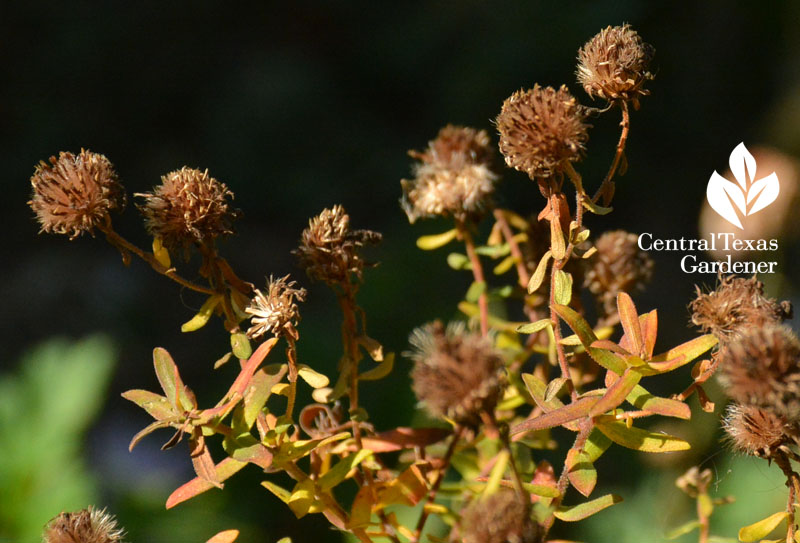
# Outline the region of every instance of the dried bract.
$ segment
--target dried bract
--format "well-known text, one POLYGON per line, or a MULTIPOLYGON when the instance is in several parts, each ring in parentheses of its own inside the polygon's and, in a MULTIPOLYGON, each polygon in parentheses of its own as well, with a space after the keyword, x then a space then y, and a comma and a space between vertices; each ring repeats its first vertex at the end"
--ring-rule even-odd
POLYGON ((492 414, 501 392, 503 361, 501 355, 492 345, 490 340, 475 333, 467 332, 462 324, 452 324, 445 329, 441 322, 437 321, 414 331, 409 339, 415 350, 407 355, 416 362, 411 374, 415 395, 433 417, 447 417, 461 424, 476 428, 480 423, 482 414, 492 414))
POLYGON ((50 157, 49 163, 42 161, 36 166, 31 182, 33 189, 32 199, 28 202, 35 214, 43 232, 68 234, 72 240, 85 232, 93 233, 94 229, 105 224, 111 210, 124 208, 125 196, 113 166, 105 156, 82 149, 77 156, 68 152, 61 152, 58 157, 50 157))
POLYGON ((261 290, 256 290, 250 305, 245 309, 246 313, 252 315, 251 320, 252 326, 248 329, 247 334, 250 338, 256 338, 269 333, 278 336, 285 334, 296 340, 298 336, 296 327, 300 319, 300 315, 296 302, 303 302, 307 293, 305 289, 295 289, 296 282, 288 280, 290 275, 286 276, 278 279, 270 278, 264 295, 261 290))
POLYGON ((531 519, 530 509, 529 505, 522 502, 514 491, 502 489, 490 496, 473 502, 462 514, 461 525, 461 535, 463 543, 533 543, 539 541, 541 530, 540 526, 531 519))
POLYGON ((350 218, 342 206, 337 205, 330 209, 326 209, 319 215, 309 221, 309 227, 303 231, 300 245, 294 252, 299 258, 301 264, 311 279, 323 281, 330 285, 350 283, 351 274, 360 280, 364 268, 373 265, 362 258, 360 251, 364 245, 378 243, 382 238, 381 234, 367 230, 350 230, 350 218))
POLYGON ((564 86, 557 90, 550 87, 541 87, 537 84, 533 89, 517 91, 503 103, 501 112, 495 121, 500 135, 499 147, 508 166, 527 173, 532 179, 548 177, 561 170, 564 163, 578 161, 582 156, 588 137, 588 125, 584 123, 585 115, 584 109, 564 86))
POLYGON ((603 233, 595 243, 597 250, 596 254, 590 258, 585 274, 584 284, 595 296, 601 305, 605 315, 612 315, 616 310, 616 297, 621 292, 630 292, 642 289, 652 276, 653 262, 647 254, 638 247, 638 235, 621 230, 603 233))
POLYGON ((232 223, 239 213, 230 206, 229 198, 233 200, 233 194, 225 184, 208 175, 208 170, 202 170, 185 167, 162 176, 162 184, 155 188, 152 193, 135 194, 145 200, 138 207, 144 216, 147 229, 155 237, 159 237, 164 245, 170 248, 187 248, 193 244, 211 241, 218 237, 232 233, 232 223))
POLYGON ((590 96, 598 96, 607 100, 630 100, 637 108, 639 98, 650 93, 642 87, 645 82, 654 78, 647 70, 655 51, 652 46, 642 41, 641 36, 628 25, 605 28, 585 44, 578 52, 579 65, 576 72, 578 80, 590 96))
POLYGON ((115 518, 104 510, 98 510, 90 507, 81 511, 69 513, 62 513, 48 522, 43 533, 43 543, 120 543, 124 535, 124 531, 118 527, 115 518))
POLYGON ((690 305, 692 323, 700 327, 705 332, 709 332, 717 336, 721 342, 727 342, 746 330, 772 323, 779 323, 791 316, 792 310, 790 302, 777 303, 774 299, 766 298, 763 291, 764 285, 754 277, 747 279, 731 276, 722 276, 716 290, 704 294, 697 287, 697 296, 690 305))
POLYGON ((412 224, 416 219, 437 216, 453 216, 461 220, 471 215, 478 215, 490 205, 497 175, 490 169, 494 154, 487 131, 464 127, 449 125, 441 129, 436 139, 429 142, 428 148, 424 152, 410 151, 410 155, 420 161, 413 166, 414 179, 401 181, 404 193, 401 204, 412 224))
POLYGON ((723 420, 723 427, 727 435, 728 442, 735 451, 750 455, 769 458, 778 447, 791 441, 790 436, 797 436, 797 428, 781 416, 755 406, 731 403, 723 420))
POLYGON ((760 407, 771 412, 782 416, 791 421, 800 421, 800 342, 789 327, 778 325, 768 325, 761 327, 754 327, 743 331, 737 339, 726 344, 720 352, 721 360, 721 370, 720 381, 726 393, 737 402, 760 407))

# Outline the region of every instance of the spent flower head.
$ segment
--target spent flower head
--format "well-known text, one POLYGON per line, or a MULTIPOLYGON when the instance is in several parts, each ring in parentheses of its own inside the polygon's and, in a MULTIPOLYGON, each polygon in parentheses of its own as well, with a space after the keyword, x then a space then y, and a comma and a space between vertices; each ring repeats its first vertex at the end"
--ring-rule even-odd
POLYGON ((565 86, 555 89, 551 87, 541 87, 537 84, 533 89, 517 91, 506 99, 496 120, 496 125, 500 135, 499 147, 508 166, 528 174, 532 179, 549 177, 562 170, 565 163, 577 161, 582 157, 588 137, 588 126, 585 122, 585 110, 565 86))
POLYGON ((31 180, 33 191, 32 198, 28 203, 34 212, 43 232, 67 234, 72 240, 85 232, 92 234, 95 228, 103 226, 108 221, 109 211, 123 208, 125 204, 125 194, 112 164, 104 155, 84 150, 77 155, 67 152, 60 152, 58 158, 50 156, 49 163, 42 161, 37 165, 31 180))
POLYGON ((425 151, 409 151, 410 155, 419 161, 413 167, 414 179, 401 181, 404 195, 400 202, 412 223, 418 219, 436 216, 452 216, 462 220, 468 216, 477 215, 491 205, 491 200, 497 175, 491 169, 494 154, 487 131, 465 127, 448 125, 441 129, 436 139, 432 140, 425 151))
POLYGON ((579 50, 578 57, 577 79, 591 97, 598 96, 610 101, 629 100, 637 107, 639 98, 650 93, 642 88, 644 83, 654 77, 647 70, 654 53, 654 48, 643 41, 637 32, 626 23, 625 25, 605 28, 592 38, 579 50))
POLYGON ((251 303, 245 310, 251 317, 252 326, 248 329, 247 334, 250 338, 256 338, 269 333, 277 337, 286 334, 296 340, 298 336, 296 327, 300 319, 300 313, 296 302, 304 302, 307 292, 304 288, 295 289, 296 282, 288 280, 290 275, 275 279, 271 275, 265 293, 256 289, 251 303))
POLYGON ((120 543, 124 536, 124 530, 118 527, 114 517, 104 510, 99 510, 91 507, 76 512, 65 512, 50 520, 45 527, 42 539, 43 543, 120 543))
POLYGON ((321 214, 309 221, 309 226, 303 231, 300 245, 294 252, 299 258, 301 264, 311 279, 323 281, 329 285, 348 284, 352 275, 361 280, 364 267, 375 265, 364 260, 359 252, 366 243, 374 244, 380 242, 382 235, 371 230, 350 230, 350 218, 342 206, 337 205, 332 208, 323 210, 321 214))
POLYGON ((229 199, 233 199, 233 194, 226 185, 209 176, 208 171, 184 167, 162 176, 161 184, 151 193, 135 194, 145 200, 138 206, 145 219, 146 226, 151 235, 160 238, 166 247, 188 249, 192 244, 211 241, 218 237, 232 233, 232 223, 239 213, 231 207, 229 199))
POLYGON ((541 534, 541 528, 531 517, 529 504, 523 503, 514 491, 506 489, 502 489, 488 497, 476 500, 462 513, 461 526, 462 543, 534 543, 539 541, 541 534))
POLYGON ((798 435, 796 423, 792 424, 780 415, 756 406, 731 403, 728 407, 723 422, 723 427, 727 435, 727 440, 732 449, 738 452, 750 455, 769 458, 776 449, 782 445, 791 442, 792 437, 798 435))
POLYGON ((493 346, 490 339, 473 332, 466 331, 462 323, 453 323, 446 328, 441 322, 437 321, 414 331, 409 339, 415 350, 407 354, 415 363, 411 374, 414 391, 418 399, 432 416, 449 418, 460 424, 476 428, 480 423, 483 415, 492 415, 502 390, 503 380, 502 376, 503 360, 500 354, 493 346))

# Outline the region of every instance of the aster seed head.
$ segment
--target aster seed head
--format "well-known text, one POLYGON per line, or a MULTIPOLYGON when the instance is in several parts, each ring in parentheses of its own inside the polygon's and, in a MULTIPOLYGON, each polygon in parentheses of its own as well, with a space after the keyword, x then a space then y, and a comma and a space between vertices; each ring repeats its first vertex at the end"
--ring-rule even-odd
POLYGON ((642 88, 646 81, 653 79, 653 75, 647 70, 655 51, 652 46, 642 41, 641 36, 627 24, 625 25, 605 28, 585 44, 578 52, 579 65, 576 72, 578 80, 591 97, 598 96, 609 101, 630 100, 638 109, 638 99, 650 92, 642 88))
POLYGON ((537 84, 530 90, 519 90, 506 99, 496 120, 500 138, 499 148, 508 166, 528 174, 532 179, 549 177, 561 171, 566 162, 575 162, 582 158, 588 138, 588 125, 584 123, 586 111, 564 85, 557 90, 551 87, 541 87, 537 84))
POLYGON ((58 158, 50 156, 49 163, 41 161, 36 167, 31 180, 33 191, 32 198, 28 203, 34 212, 43 232, 66 234, 73 239, 86 232, 93 234, 94 229, 103 226, 108 220, 110 211, 125 208, 125 194, 112 164, 104 155, 82 149, 78 156, 68 152, 60 152, 58 158))
POLYGON ((298 256, 301 265, 312 279, 322 281, 330 285, 349 284, 352 275, 361 281, 363 269, 375 265, 364 260, 360 253, 363 245, 381 242, 382 235, 371 230, 350 230, 350 218, 342 206, 337 205, 332 208, 323 210, 319 215, 309 221, 309 226, 302 233, 300 246, 293 253, 298 256))
POLYGON ((461 525, 462 543, 534 543, 540 540, 541 528, 531 517, 530 504, 523 503, 514 491, 503 489, 485 498, 476 500, 462 512, 461 525))
POLYGON ((209 175, 207 170, 194 169, 185 166, 162 176, 162 184, 158 186, 151 193, 135 194, 145 200, 137 206, 144 217, 147 230, 155 237, 159 237, 167 248, 179 248, 188 249, 192 244, 212 241, 218 237, 232 233, 232 222, 238 215, 238 211, 232 208, 229 200, 234 196, 227 186, 209 175))
POLYGON ((780 415, 752 405, 744 405, 736 403, 730 403, 723 419, 723 427, 727 435, 727 440, 732 449, 738 452, 759 457, 770 458, 774 451, 784 444, 791 443, 798 435, 797 423, 793 424, 780 415))
POLYGON ((420 161, 413 166, 414 179, 400 181, 404 192, 401 204, 413 224, 417 219, 437 216, 452 216, 462 220, 468 216, 478 215, 492 204, 491 200, 497 175, 492 171, 493 151, 487 131, 460 126, 448 125, 441 129, 436 139, 432 140, 425 151, 409 151, 410 156, 420 161))
POLYGON ((800 421, 800 342, 789 327, 782 325, 769 324, 744 330, 736 339, 725 344, 719 353, 721 357, 720 370, 720 381, 726 393, 734 400, 740 403, 759 407, 792 421, 800 421))
POLYGON ((594 243, 598 251, 588 260, 585 275, 584 284, 596 297, 606 315, 612 315, 616 310, 616 303, 617 295, 621 292, 631 292, 642 289, 651 278, 653 270, 653 262, 647 254, 638 247, 638 235, 621 230, 617 230, 603 233, 594 243))
POLYGON ((295 288, 296 282, 289 280, 289 275, 276 279, 270 276, 265 293, 256 289, 250 305, 245 309, 246 313, 252 315, 251 320, 252 326, 247 330, 247 335, 254 339, 270 333, 276 337, 286 334, 294 340, 298 339, 296 327, 300 319, 300 313, 296 302, 304 302, 307 292, 304 288, 295 288))
POLYGON ((42 543, 122 543, 125 531, 118 527, 115 518, 103 509, 99 510, 91 507, 75 512, 68 512, 62 513, 48 522, 44 529, 42 543))
POLYGON ((477 427, 481 421, 481 414, 492 414, 500 396, 503 384, 503 360, 500 354, 493 346, 490 339, 473 332, 467 332, 462 323, 454 323, 446 328, 441 322, 437 321, 414 331, 409 339, 414 350, 407 354, 414 362, 412 373, 413 389, 418 399, 431 415, 437 418, 447 417, 464 426, 477 427))

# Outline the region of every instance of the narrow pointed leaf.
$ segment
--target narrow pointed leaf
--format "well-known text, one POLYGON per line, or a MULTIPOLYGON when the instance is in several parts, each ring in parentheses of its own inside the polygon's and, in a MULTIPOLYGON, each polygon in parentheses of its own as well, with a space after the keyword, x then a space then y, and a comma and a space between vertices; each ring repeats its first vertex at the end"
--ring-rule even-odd
POLYGON ((610 352, 591 346, 598 339, 586 320, 582 318, 579 314, 570 308, 564 305, 554 304, 552 308, 568 325, 579 338, 591 357, 602 366, 620 375, 625 371, 627 365, 622 358, 610 352))
POLYGON ((364 447, 377 453, 388 452, 419 447, 423 447, 440 441, 452 433, 449 430, 441 428, 414 428, 400 427, 395 429, 380 433, 376 435, 362 438, 362 443, 364 447))
POLYGON ((681 401, 655 396, 638 384, 631 392, 626 399, 630 404, 643 411, 647 411, 656 414, 688 420, 691 418, 691 411, 688 405, 681 401))
POLYGON ((539 289, 543 282, 546 274, 548 262, 552 255, 552 253, 549 249, 541 258, 536 269, 530 279, 527 288, 528 293, 531 294, 539 289))
POLYGON ((597 481, 597 472, 588 454, 585 451, 572 448, 568 451, 565 465, 569 480, 573 487, 584 496, 587 497, 592 493, 597 481))
POLYGON ((389 375, 393 369, 395 356, 394 353, 388 353, 379 365, 363 373, 359 374, 359 380, 379 380, 389 375))
POLYGON ((598 215, 605 215, 613 211, 613 207, 604 207, 594 203, 588 196, 585 196, 582 202, 584 207, 592 213, 598 215))
POLYGON ((190 455, 193 467, 198 477, 221 489, 223 484, 216 478, 216 468, 212 458, 205 444, 205 440, 201 428, 195 428, 190 438, 190 455))
POLYGON ((332 489, 343 481, 344 481, 349 472, 359 465, 361 462, 373 454, 371 450, 362 449, 353 454, 344 458, 338 462, 335 466, 328 471, 318 480, 318 484, 321 490, 328 491, 332 489))
POLYGON ((158 380, 166 397, 178 412, 188 411, 196 407, 186 392, 185 387, 179 375, 178 369, 171 356, 165 349, 159 347, 153 350, 153 354, 154 366, 158 380))
POLYGON ((626 398, 638 383, 642 376, 639 372, 632 368, 628 368, 623 374, 612 386, 608 388, 605 394, 594 404, 589 413, 590 416, 596 416, 612 410, 616 408, 624 402, 626 398))
POLYGON ((270 481, 266 480, 261 482, 261 485, 271 492, 274 495, 283 502, 288 504, 289 500, 291 497, 291 492, 270 481))
POLYGON ((565 257, 566 247, 564 238, 560 223, 557 216, 551 218, 549 222, 550 223, 551 243, 551 248, 554 260, 559 261, 565 257))
POLYGON ((556 303, 567 306, 570 302, 572 298, 572 289, 573 283, 572 276, 562 270, 558 270, 555 275, 554 280, 554 297, 556 303))
POLYGON ((585 397, 579 399, 572 403, 534 418, 522 422, 511 429, 511 435, 524 432, 541 430, 561 425, 587 416, 593 407, 598 401, 599 397, 585 397))
POLYGON ((774 514, 753 524, 744 527, 739 530, 738 536, 740 541, 747 543, 759 541, 765 537, 787 519, 789 515, 785 510, 774 514))
POLYGON ((664 537, 669 540, 676 539, 681 536, 691 532, 696 529, 700 527, 700 521, 696 520, 692 520, 667 532, 664 537))
MULTIPOLYGON (((177 489, 168 497, 165 508, 169 509, 206 491, 215 487, 209 482, 199 478, 194 478, 177 489)), ((246 466, 247 464, 236 460, 232 458, 225 458, 215 467, 217 480, 221 482, 229 478, 246 466)))
POLYGON ((624 331, 625 335, 631 343, 632 349, 630 349, 633 355, 641 355, 644 346, 638 313, 633 301, 627 293, 620 292, 617 297, 617 305, 620 321, 624 331))
POLYGON ((587 439, 583 449, 588 455, 591 462, 597 461, 600 456, 609 448, 612 443, 612 441, 600 431, 594 428, 587 439))
POLYGON ((178 414, 172 404, 164 396, 145 390, 135 389, 122 393, 122 397, 134 403, 143 409, 155 419, 159 420, 171 417, 176 417, 178 414))
POLYGON ((257 416, 265 405, 271 393, 272 387, 280 381, 287 371, 287 366, 283 364, 275 368, 270 367, 259 369, 250 380, 243 397, 244 410, 243 413, 244 422, 247 429, 251 429, 256 420, 257 416), (269 373, 269 369, 277 370, 273 373, 269 373))
POLYGON ((129 451, 132 451, 139 441, 154 431, 158 429, 169 427, 172 422, 177 422, 177 418, 173 421, 168 419, 158 420, 150 424, 140 431, 134 436, 129 444, 129 451))
POLYGON ((683 356, 685 364, 695 359, 716 345, 718 340, 713 334, 707 334, 693 339, 652 358, 652 362, 661 362, 671 360, 683 356))
POLYGON ((628 427, 625 422, 615 420, 613 417, 601 417, 595 419, 596 427, 614 442, 625 447, 643 452, 659 453, 686 450, 690 449, 690 444, 682 439, 665 434, 653 432, 634 427, 628 427))
POLYGON ((418 238, 416 243, 417 247, 423 250, 435 250, 447 244, 456 238, 457 232, 456 228, 440 234, 421 236, 423 237, 418 238))
POLYGON ((553 514, 557 519, 567 522, 574 522, 582 520, 599 512, 613 505, 622 501, 622 498, 616 495, 609 494, 593 500, 575 506, 560 506, 553 514))
POLYGON ((171 262, 169 252, 163 245, 162 239, 157 236, 153 238, 152 248, 153 254, 158 263, 166 269, 169 269, 171 266, 171 262))
POLYGON ((493 273, 496 275, 501 275, 509 270, 516 263, 516 259, 513 255, 509 255, 503 259, 500 263, 493 268, 493 273))
POLYGON ((194 317, 181 326, 181 332, 190 332, 195 331, 203 327, 210 319, 216 307, 222 300, 222 295, 216 294, 209 297, 194 317))
POLYGON ((208 540, 206 543, 233 543, 237 539, 239 535, 239 531, 235 529, 230 529, 218 533, 208 540))
POLYGON ((516 328, 516 332, 524 334, 532 334, 540 331, 552 324, 550 319, 542 319, 537 321, 525 324, 522 325, 516 328))
POLYGON ((645 355, 648 359, 652 357, 657 337, 658 327, 658 321, 657 310, 653 310, 646 314, 641 316, 640 317, 640 322, 645 351, 645 355))

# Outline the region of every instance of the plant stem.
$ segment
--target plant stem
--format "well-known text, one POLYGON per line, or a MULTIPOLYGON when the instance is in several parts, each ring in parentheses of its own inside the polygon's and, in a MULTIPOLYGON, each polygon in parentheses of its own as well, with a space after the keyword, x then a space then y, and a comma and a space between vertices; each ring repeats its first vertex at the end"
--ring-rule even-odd
POLYGON ((298 373, 295 340, 289 334, 285 334, 284 336, 288 344, 286 351, 288 363, 288 372, 289 386, 287 408, 286 413, 289 418, 293 420, 293 413, 295 404, 298 373))
MULTIPOLYGON (((629 132, 630 124, 630 119, 629 110, 627 102, 621 100, 622 119, 620 124, 621 128, 620 138, 617 145, 615 155, 610 168, 606 176, 592 199, 595 203, 599 200, 600 196, 605 194, 617 169, 624 152, 629 132)), ((604 204, 607 205, 610 203, 610 197, 604 200, 604 204)))
POLYGON ((509 246, 511 254, 514 258, 518 277, 518 284, 525 290, 530 280, 530 274, 526 266, 523 255, 505 216, 503 210, 499 209, 494 209, 494 216, 496 221, 500 227, 502 234, 509 246))
POLYGON ((473 276, 476 283, 483 283, 485 286, 483 291, 480 295, 478 301, 480 316, 480 322, 481 334, 485 337, 488 333, 488 297, 486 291, 486 282, 481 262, 475 250, 474 242, 467 226, 461 221, 457 219, 456 224, 458 232, 464 242, 473 273, 473 276))

